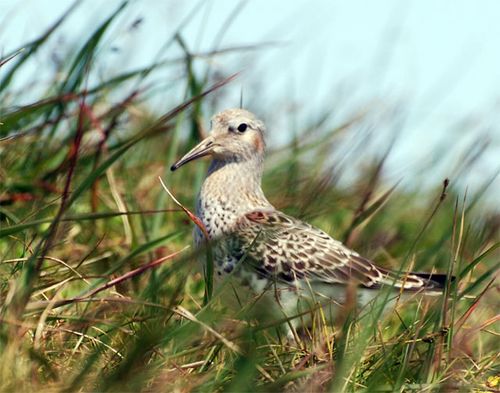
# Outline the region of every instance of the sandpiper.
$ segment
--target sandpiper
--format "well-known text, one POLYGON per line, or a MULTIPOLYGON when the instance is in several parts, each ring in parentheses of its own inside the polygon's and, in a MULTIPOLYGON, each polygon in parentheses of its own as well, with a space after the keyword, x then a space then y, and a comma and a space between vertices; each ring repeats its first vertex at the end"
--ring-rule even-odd
MULTIPOLYGON (((278 211, 266 198, 261 187, 265 149, 265 126, 255 115, 245 109, 228 109, 214 116, 211 122, 212 133, 171 167, 172 171, 191 161, 204 156, 211 156, 212 160, 197 200, 197 214, 205 226, 209 239, 215 243, 213 248, 216 274, 221 277, 231 275, 258 294, 271 289, 279 304, 292 316, 300 297, 326 299, 341 303, 345 301, 346 289, 354 283, 357 287, 357 300, 360 305, 367 304, 382 286, 395 288, 395 293, 433 292, 438 294, 443 290, 447 277, 443 274, 407 272, 399 273, 378 266, 312 225, 278 211)), ((204 235, 196 227, 194 240, 200 244, 204 235)))

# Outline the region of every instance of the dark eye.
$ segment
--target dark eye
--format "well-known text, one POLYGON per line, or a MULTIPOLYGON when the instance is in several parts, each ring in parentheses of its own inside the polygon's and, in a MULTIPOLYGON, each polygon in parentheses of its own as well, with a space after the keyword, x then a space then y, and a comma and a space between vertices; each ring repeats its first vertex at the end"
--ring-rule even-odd
POLYGON ((246 123, 242 123, 237 127, 239 128, 237 128, 239 132, 245 132, 248 126, 246 123))

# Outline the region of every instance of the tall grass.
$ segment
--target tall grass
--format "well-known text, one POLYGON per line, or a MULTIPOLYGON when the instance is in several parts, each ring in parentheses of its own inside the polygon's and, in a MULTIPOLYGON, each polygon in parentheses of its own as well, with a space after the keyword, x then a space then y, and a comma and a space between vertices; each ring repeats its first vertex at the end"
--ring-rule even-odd
MULTIPOLYGON (((85 38, 43 93, 29 105, 17 105, 19 94, 12 84, 35 53, 43 52, 50 37, 58 32, 68 13, 37 39, 4 56, 0 62, 0 163, 0 388, 5 391, 368 391, 498 390, 498 285, 495 280, 499 260, 498 217, 482 208, 480 195, 458 195, 446 184, 426 193, 406 191, 384 181, 384 165, 391 148, 379 157, 363 160, 364 170, 346 186, 337 181, 347 159, 335 150, 336 141, 363 128, 363 115, 353 116, 330 128, 323 126, 328 114, 318 114, 318 120, 303 137, 278 150, 271 150, 263 186, 274 205, 314 223, 384 265, 394 269, 439 270, 457 276, 444 295, 433 302, 419 301, 399 304, 389 315, 382 314, 378 302, 365 311, 348 310, 332 327, 324 323, 321 313, 316 310, 313 327, 291 341, 282 336, 279 327, 288 317, 262 315, 249 301, 238 312, 225 308, 223 299, 229 292, 216 291, 209 297, 197 259, 206 257, 204 251, 190 249, 192 221, 169 199, 157 179, 160 175, 185 206, 192 206, 207 163, 186 166, 179 177, 166 173, 172 161, 199 140, 216 97, 233 76, 215 78, 209 69, 203 76, 196 73, 193 56, 177 31, 171 40, 184 48, 184 72, 185 99, 181 102, 172 101, 163 115, 149 109, 147 98, 154 93, 147 78, 170 64, 164 61, 91 84, 94 67, 107 31, 127 5, 123 4, 85 38)), ((226 51, 217 47, 210 56, 226 51)))

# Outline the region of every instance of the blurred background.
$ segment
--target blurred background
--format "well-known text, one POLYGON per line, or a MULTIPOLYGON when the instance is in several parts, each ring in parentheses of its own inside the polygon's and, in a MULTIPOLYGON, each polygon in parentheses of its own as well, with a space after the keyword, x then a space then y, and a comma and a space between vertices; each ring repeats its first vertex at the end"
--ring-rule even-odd
MULTIPOLYGON (((498 210, 500 154, 499 108, 500 60, 498 49, 500 3, 496 1, 401 1, 387 0, 373 2, 351 1, 232 1, 228 0, 152 1, 132 1, 106 33, 88 78, 90 84, 158 63, 165 64, 146 78, 148 110, 161 113, 186 94, 184 57, 187 51, 193 55, 193 70, 212 79, 240 72, 236 80, 221 90, 204 113, 206 127, 211 114, 227 107, 239 106, 242 97, 243 105, 267 121, 269 147, 277 148, 295 138, 303 138, 312 124, 320 139, 321 130, 339 126, 349 119, 358 117, 356 132, 335 142, 338 155, 348 154, 349 165, 343 167, 340 181, 347 185, 367 155, 383 155, 389 141, 394 144, 385 164, 384 178, 393 184, 397 181, 412 191, 427 190, 448 177, 456 190, 476 192, 493 180, 482 202, 498 210), (360 158, 355 147, 362 140, 365 148, 360 158)), ((39 52, 17 72, 11 84, 11 95, 2 97, 4 105, 27 103, 46 89, 72 49, 122 3, 118 0, 77 2, 72 12, 39 52)), ((47 29, 71 6, 72 2, 60 0, 0 0, 0 53, 9 53, 47 29)), ((3 74, 10 68, 5 64, 3 74)))
POLYGON ((0 391, 338 391, 339 383, 348 391, 483 391, 496 389, 500 383, 498 360, 498 262, 500 258, 500 104, 499 1, 363 1, 105 0, 0 0, 0 391), (318 323, 292 342, 281 334, 282 316, 265 315, 268 308, 243 301, 236 313, 224 307, 224 292, 212 291, 210 269, 203 274, 199 258, 210 267, 211 253, 192 249, 192 223, 161 187, 158 176, 187 208, 194 209, 196 194, 206 173, 207 161, 200 160, 172 173, 168 168, 208 132, 210 116, 221 110, 242 105, 255 113, 267 123, 268 156, 263 181, 264 193, 277 208, 314 224, 380 265, 395 270, 439 271, 457 278, 433 304, 400 302, 384 317, 370 309, 345 313, 332 325, 310 310, 318 323))

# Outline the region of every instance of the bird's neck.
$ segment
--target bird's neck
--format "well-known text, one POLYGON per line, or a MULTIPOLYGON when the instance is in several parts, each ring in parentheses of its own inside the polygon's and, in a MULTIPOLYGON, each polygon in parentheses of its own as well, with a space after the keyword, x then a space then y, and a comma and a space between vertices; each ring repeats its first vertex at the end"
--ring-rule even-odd
POLYGON ((210 165, 205 182, 217 184, 218 183, 229 191, 248 194, 262 194, 261 184, 263 171, 263 161, 262 157, 256 156, 246 160, 214 159, 210 165))

